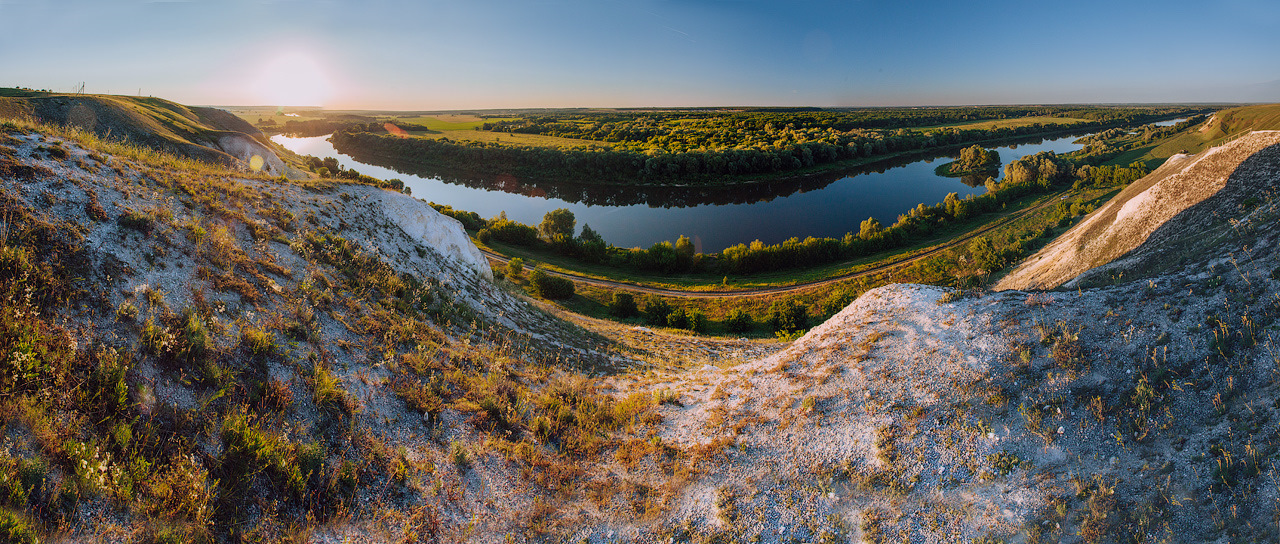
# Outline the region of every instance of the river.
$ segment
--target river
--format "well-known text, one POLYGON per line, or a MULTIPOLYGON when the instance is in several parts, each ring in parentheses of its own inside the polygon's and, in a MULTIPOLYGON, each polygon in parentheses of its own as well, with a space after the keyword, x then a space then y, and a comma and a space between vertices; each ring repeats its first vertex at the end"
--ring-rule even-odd
MULTIPOLYGON (((337 158, 342 166, 379 179, 402 179, 417 198, 475 212, 488 219, 504 211, 510 219, 536 226, 547 211, 565 207, 574 213, 579 229, 587 223, 610 243, 622 247, 643 247, 688 234, 699 252, 717 252, 731 245, 759 240, 773 244, 791 237, 839 237, 858 230, 860 222, 872 216, 886 226, 919 203, 935 204, 953 191, 962 196, 985 193, 985 188, 935 174, 936 161, 951 161, 951 157, 917 158, 873 166, 841 174, 731 188, 675 188, 665 189, 524 182, 516 179, 445 179, 400 172, 380 166, 362 163, 336 151, 325 137, 299 138, 277 135, 271 139, 298 154, 337 158)), ((1079 134, 996 148, 1003 165, 1029 154, 1050 150, 1060 154, 1080 149, 1079 134)))

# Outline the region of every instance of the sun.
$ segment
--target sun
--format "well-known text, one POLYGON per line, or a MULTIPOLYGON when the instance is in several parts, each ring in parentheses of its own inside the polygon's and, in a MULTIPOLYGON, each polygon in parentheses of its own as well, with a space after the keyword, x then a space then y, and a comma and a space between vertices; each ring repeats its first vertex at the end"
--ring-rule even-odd
POLYGON ((264 64, 254 87, 258 98, 273 106, 323 106, 332 94, 332 83, 323 66, 311 56, 301 52, 290 52, 278 56, 264 64))

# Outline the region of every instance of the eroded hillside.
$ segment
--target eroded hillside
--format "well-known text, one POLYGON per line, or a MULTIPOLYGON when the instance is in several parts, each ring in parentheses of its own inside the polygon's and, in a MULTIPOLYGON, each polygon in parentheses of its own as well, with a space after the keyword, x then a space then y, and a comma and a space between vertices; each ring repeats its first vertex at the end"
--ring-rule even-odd
POLYGON ((553 506, 585 494, 588 470, 626 435, 654 418, 652 397, 614 398, 598 393, 589 376, 654 359, 644 349, 621 344, 557 318, 491 279, 489 267, 457 223, 409 196, 372 187, 256 176, 100 139, 84 132, 7 121, 0 136, 0 353, 0 410, 5 440, 0 459, 0 526, 22 539, 99 537, 109 541, 229 541, 359 537, 367 540, 500 541, 505 534, 538 534, 550 530, 553 506))
MULTIPOLYGON (((1268 190, 1280 163, 1273 144, 1248 136, 1217 151, 1226 163, 1202 160, 1197 178, 1244 184, 1248 191, 1218 190, 1204 239, 1177 230, 1182 260, 1120 276, 1107 285, 1068 292, 958 292, 901 284, 875 289, 780 352, 777 344, 683 336, 563 315, 494 280, 457 223, 407 196, 367 186, 284 180, 222 169, 61 129, 9 121, 0 130, 0 367, 1 470, 0 525, 14 540, 420 542, 588 541, 707 542, 1204 542, 1276 540, 1280 357, 1273 342, 1280 305, 1280 204, 1268 190)), ((1173 164, 1135 187, 1137 193, 1176 178, 1173 164)))
POLYGON ((1137 278, 1155 275, 1195 262, 1220 249, 1218 241, 1229 237, 1237 222, 1280 187, 1280 159, 1280 131, 1253 131, 1226 145, 1212 148, 1194 156, 1176 155, 1151 174, 1125 188, 1120 194, 998 282, 995 289, 1042 289, 1096 285, 1124 277, 1137 278))

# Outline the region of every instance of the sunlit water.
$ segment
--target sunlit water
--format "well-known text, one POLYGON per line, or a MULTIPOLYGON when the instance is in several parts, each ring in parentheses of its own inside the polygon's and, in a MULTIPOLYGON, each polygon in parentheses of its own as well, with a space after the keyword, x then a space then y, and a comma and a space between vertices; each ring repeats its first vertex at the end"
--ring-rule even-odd
MULTIPOLYGON (((896 221, 897 216, 921 203, 936 204, 952 191, 962 196, 985 193, 984 186, 970 187, 958 179, 939 176, 933 172, 938 164, 951 158, 922 159, 879 172, 857 173, 829 181, 781 182, 744 190, 719 190, 722 194, 706 198, 683 195, 667 199, 646 188, 642 199, 606 198, 608 202, 640 200, 647 203, 620 205, 589 204, 603 199, 565 196, 577 190, 584 194, 593 191, 589 188, 548 191, 510 183, 508 191, 473 187, 359 162, 335 150, 325 137, 295 138, 278 135, 271 139, 298 154, 337 158, 342 166, 381 179, 401 178, 417 198, 475 212, 488 219, 504 211, 512 219, 536 226, 547 211, 564 207, 574 212, 579 228, 586 223, 602 234, 606 241, 622 247, 646 247, 662 240, 674 240, 682 234, 690 236, 700 252, 714 252, 735 244, 759 240, 773 244, 791 237, 839 237, 858 230, 860 222, 872 216, 886 226, 896 221), (552 191, 561 197, 544 196, 552 191)), ((997 147, 1003 164, 1026 155, 1048 150, 1061 154, 1081 149, 1074 135, 1031 144, 997 147)), ((629 189, 612 187, 624 197, 629 189)))

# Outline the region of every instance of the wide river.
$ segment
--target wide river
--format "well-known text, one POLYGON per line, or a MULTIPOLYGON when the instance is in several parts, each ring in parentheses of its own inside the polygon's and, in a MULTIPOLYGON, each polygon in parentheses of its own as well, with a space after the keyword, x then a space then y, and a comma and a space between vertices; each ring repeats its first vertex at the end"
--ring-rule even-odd
MULTIPOLYGON (((731 245, 759 240, 773 244, 791 237, 841 237, 847 232, 857 232, 860 222, 873 216, 886 226, 919 203, 935 204, 953 191, 962 196, 986 192, 983 186, 972 187, 961 180, 935 175, 934 168, 948 157, 918 158, 802 180, 756 184, 746 188, 705 188, 662 189, 613 186, 608 187, 524 182, 514 179, 449 179, 418 175, 360 162, 335 150, 325 137, 296 138, 277 135, 271 139, 298 154, 337 158, 342 166, 381 179, 401 178, 417 198, 475 212, 488 219, 504 211, 512 219, 536 226, 547 211, 563 207, 573 211, 579 228, 587 223, 607 241, 621 247, 646 247, 657 242, 688 234, 700 252, 715 252, 731 245)), ((1080 134, 996 148, 1003 164, 1029 154, 1050 150, 1060 154, 1080 149, 1080 134)))

